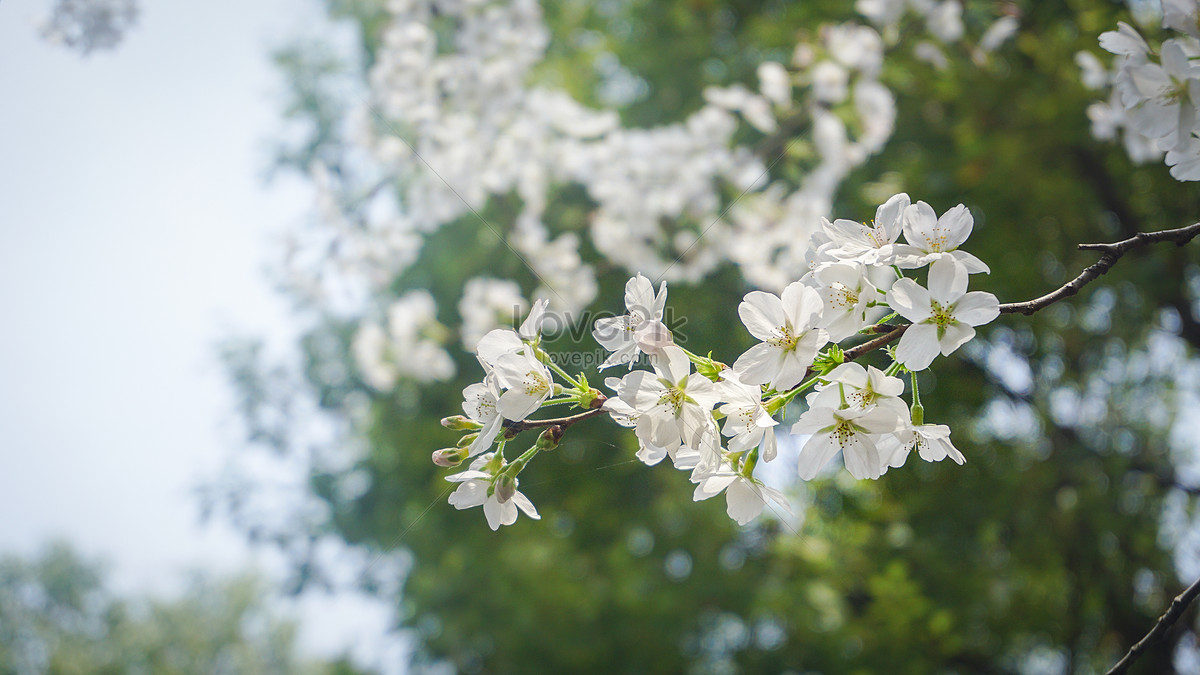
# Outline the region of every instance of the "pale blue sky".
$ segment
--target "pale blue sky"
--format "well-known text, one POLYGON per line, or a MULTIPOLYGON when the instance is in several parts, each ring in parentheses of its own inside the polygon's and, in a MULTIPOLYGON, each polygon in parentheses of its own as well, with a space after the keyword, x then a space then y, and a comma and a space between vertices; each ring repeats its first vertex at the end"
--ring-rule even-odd
MULTIPOLYGON (((116 51, 83 57, 37 38, 36 21, 53 3, 41 0, 0 3, 0 326, 0 552, 32 552, 53 537, 66 537, 84 552, 110 560, 120 589, 168 591, 189 567, 231 571, 261 560, 225 527, 199 529, 193 487, 213 473, 240 440, 229 389, 215 357, 215 342, 235 332, 267 335, 284 344, 291 330, 285 304, 273 291, 263 270, 273 260, 272 237, 311 210, 311 195, 297 182, 266 186, 263 177, 271 156, 268 141, 278 127, 281 86, 269 61, 269 49, 313 26, 319 15, 312 2, 214 0, 198 4, 145 0, 139 24, 116 51)), ((317 649, 332 650, 352 627, 349 619, 320 626, 317 649)), ((368 611, 354 604, 338 611, 356 614, 368 611)))

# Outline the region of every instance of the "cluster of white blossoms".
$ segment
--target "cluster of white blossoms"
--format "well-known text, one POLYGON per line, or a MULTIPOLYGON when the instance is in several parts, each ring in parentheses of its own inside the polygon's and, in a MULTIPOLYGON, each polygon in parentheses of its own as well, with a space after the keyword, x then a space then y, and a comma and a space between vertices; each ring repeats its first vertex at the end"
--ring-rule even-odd
MULTIPOLYGON (((387 295, 394 278, 417 260, 425 237, 457 219, 481 220, 481 237, 497 237, 528 265, 540 283, 530 296, 552 298, 555 312, 570 318, 596 300, 596 273, 580 254, 581 246, 619 267, 669 281, 698 282, 723 263, 732 261, 754 287, 778 292, 810 268, 812 235, 817 233, 847 175, 881 150, 892 135, 896 113, 893 93, 878 79, 890 41, 881 36, 907 13, 917 14, 934 42, 952 42, 964 36, 958 2, 860 2, 859 11, 881 29, 854 22, 824 25, 799 40, 789 61, 761 63, 754 86, 711 87, 703 92, 703 104, 681 122, 648 128, 623 127, 616 111, 586 107, 562 90, 537 81, 535 72, 551 40, 537 0, 502 2, 447 0, 389 0, 388 17, 360 107, 349 122, 352 144, 333 169, 315 163, 311 170, 323 226, 292 240, 289 279, 299 294, 326 308, 334 297, 350 297, 348 313, 370 314, 352 305, 387 295), (581 188, 591 208, 577 231, 553 233, 543 217, 566 185, 581 188), (516 196, 517 213, 510 222, 490 223, 481 214, 490 199, 516 196), (802 165, 798 183, 772 179, 771 167, 786 156, 802 165)), ((468 346, 486 331, 491 310, 465 308, 460 338, 468 346)), ((373 359, 358 361, 359 370, 373 370, 373 359)))
POLYGON ((487 333, 496 328, 514 323, 514 311, 523 316, 529 305, 521 294, 519 286, 514 281, 480 277, 469 280, 465 285, 462 297, 458 304, 459 313, 462 319, 460 334, 463 348, 469 351, 474 351, 479 342, 487 333))
POLYGON ((443 381, 454 377, 456 369, 452 359, 442 346, 446 340, 447 329, 436 320, 436 306, 432 297, 426 290, 408 292, 387 307, 385 322, 363 321, 352 341, 352 350, 363 380, 376 390, 387 391, 393 388, 399 378, 404 377, 420 382, 443 381))
POLYGON ((554 449, 569 426, 605 412, 615 423, 632 429, 638 443, 637 458, 651 466, 668 458, 675 468, 689 472, 697 501, 725 493, 728 515, 742 525, 757 517, 770 502, 789 510, 786 498, 754 477, 756 464, 777 459, 777 417, 797 397, 806 403, 790 434, 808 437, 799 454, 798 476, 811 480, 839 452, 853 477, 876 479, 915 452, 924 460, 965 462, 944 425, 925 424, 916 376, 940 354, 949 355, 975 335, 975 327, 996 319, 1001 309, 993 294, 967 290, 970 274, 989 271, 985 263, 960 248, 973 230, 972 214, 961 204, 938 216, 929 205, 899 193, 880 206, 872 223, 827 219, 813 238, 808 272, 776 294, 752 290, 737 309, 745 328, 760 341, 728 365, 679 347, 664 319, 668 289, 639 274, 625 284, 625 315, 595 321, 593 336, 611 355, 599 368, 626 365, 627 375, 605 379, 611 397, 589 386, 586 377, 568 375, 541 346, 541 323, 548 303, 539 300, 518 330, 494 329, 480 340, 475 353, 485 372, 484 380, 464 389, 464 415, 443 419, 448 428, 467 432, 456 447, 439 450, 432 457, 439 466, 455 466, 477 455, 469 470, 448 478, 460 484, 449 500, 458 509, 482 505, 491 529, 514 522, 519 511, 537 519, 533 505, 517 490, 518 475, 539 453, 554 449), (837 343, 863 333, 904 332, 885 369, 849 360, 837 343), (524 431, 542 429, 534 445, 511 462, 505 459, 505 446, 524 431), (571 416, 536 420, 530 416, 545 406, 572 405, 585 411, 571 416), (903 373, 911 374, 910 403, 905 401, 903 373), (927 269, 924 285, 905 271, 927 269), (910 323, 877 325, 899 315, 910 323))
POLYGON ((1137 30, 1124 22, 1118 23, 1118 29, 1100 34, 1099 45, 1116 56, 1112 73, 1108 73, 1094 56, 1077 55, 1085 85, 1097 88, 1111 83, 1113 93, 1107 102, 1093 104, 1088 113, 1093 123, 1093 134, 1100 139, 1114 139, 1119 129, 1123 130, 1125 147, 1130 157, 1137 162, 1155 160, 1164 155, 1173 177, 1180 181, 1200 181, 1200 120, 1196 114, 1200 103, 1200 65, 1194 61, 1200 56, 1200 0, 1162 0, 1162 27, 1181 34, 1161 42, 1157 54, 1137 30))

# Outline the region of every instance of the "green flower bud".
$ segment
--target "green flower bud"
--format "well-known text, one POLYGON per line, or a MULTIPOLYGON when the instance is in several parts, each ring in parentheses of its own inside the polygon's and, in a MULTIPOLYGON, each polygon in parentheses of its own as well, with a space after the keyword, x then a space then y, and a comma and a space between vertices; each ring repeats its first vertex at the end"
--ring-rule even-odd
POLYGON ((460 438, 456 445, 460 448, 464 448, 470 445, 479 435, 479 433, 473 433, 464 435, 460 438))
POLYGON ((539 436, 536 442, 536 446, 539 451, 548 451, 556 449, 564 433, 564 429, 558 425, 554 425, 545 429, 539 436))
POLYGON ((434 464, 440 467, 449 468, 460 465, 467 456, 468 449, 461 447, 459 448, 445 448, 435 451, 432 455, 432 459, 434 464))
POLYGON ((579 405, 581 408, 590 409, 600 407, 605 402, 606 398, 598 389, 590 388, 580 394, 579 405))
POLYGON ((442 426, 451 430, 460 431, 477 430, 483 427, 481 424, 470 419, 462 415, 457 415, 446 417, 441 419, 442 426))

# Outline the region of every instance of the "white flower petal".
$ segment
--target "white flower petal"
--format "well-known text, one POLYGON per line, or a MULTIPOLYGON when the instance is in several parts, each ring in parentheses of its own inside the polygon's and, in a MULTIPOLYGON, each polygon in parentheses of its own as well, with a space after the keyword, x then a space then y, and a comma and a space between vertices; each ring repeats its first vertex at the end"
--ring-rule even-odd
POLYGON ((975 336, 976 332, 974 328, 962 322, 957 322, 946 327, 944 333, 939 341, 942 355, 948 355, 975 336))
POLYGON ((470 480, 461 484, 449 497, 448 503, 459 511, 484 504, 487 498, 487 489, 489 485, 486 481, 478 480, 470 480))
POLYGON ((815 325, 823 310, 824 304, 816 290, 799 282, 793 282, 786 287, 782 293, 781 300, 785 315, 794 333, 800 333, 815 325))
POLYGON ((653 286, 647 278, 639 273, 634 277, 630 278, 626 285, 625 292, 625 305, 630 314, 640 318, 649 318, 654 315, 655 295, 653 286))
POLYGON ((522 388, 514 388, 507 391, 501 396, 497 404, 498 413, 506 419, 514 421, 520 421, 525 419, 531 414, 538 409, 544 397, 535 396, 528 394, 522 388))
POLYGON ((545 299, 538 299, 534 303, 532 308, 526 318, 522 323, 518 331, 519 337, 526 340, 533 340, 540 336, 549 300, 545 299))
POLYGON ((510 329, 496 329, 487 333, 480 340, 476 348, 477 357, 489 366, 494 366, 502 356, 519 352, 523 349, 523 344, 519 336, 510 329))
POLYGON ((929 366, 940 350, 936 327, 929 324, 916 324, 908 328, 902 336, 896 351, 896 360, 913 372, 923 370, 929 366))
POLYGON ((966 241, 973 229, 973 217, 965 205, 960 203, 943 214, 938 220, 938 231, 944 238, 939 250, 949 251, 957 248, 966 241))
POLYGON ((761 385, 772 381, 781 369, 784 354, 782 350, 766 343, 758 343, 742 354, 735 362, 733 367, 742 381, 750 384, 761 385))
POLYGON ((530 518, 536 520, 540 520, 540 515, 533 504, 526 495, 518 491, 513 496, 511 500, 514 504, 530 518))
POLYGON ((919 249, 926 251, 930 250, 931 243, 928 235, 936 228, 937 222, 936 214, 930 205, 921 200, 905 209, 902 229, 908 244, 919 249))
POLYGON ((745 296, 738 309, 739 315, 742 321, 752 335, 761 340, 766 340, 775 337, 775 332, 778 327, 785 325, 786 317, 781 299, 777 296, 761 291, 752 291, 745 296))
POLYGON ((881 474, 883 465, 880 460, 879 453, 873 442, 867 437, 861 434, 855 434, 843 448, 843 458, 847 469, 853 477, 860 480, 867 479, 877 479, 881 474))
POLYGON ((726 491, 727 509, 727 514, 740 525, 745 525, 760 515, 766 504, 765 498, 756 490, 756 486, 748 480, 740 479, 731 484, 726 491))
POLYGON ((812 436, 801 450, 798 461, 798 475, 805 480, 812 480, 818 473, 840 449, 837 443, 835 443, 829 434, 818 434, 812 436))
POLYGON ((484 513, 490 528, 495 532, 502 525, 510 525, 514 523, 517 517, 517 508, 511 499, 504 503, 499 503, 494 494, 483 504, 484 513))
POLYGON ((999 316, 999 305, 998 300, 993 294, 979 291, 973 291, 966 294, 954 304, 953 315, 957 320, 972 326, 980 326, 990 322, 999 316))
POLYGON ((678 383, 691 372, 691 363, 685 352, 679 347, 671 345, 662 348, 654 360, 655 369, 661 377, 673 383, 678 383))
POLYGON ((698 482, 693 494, 693 501, 702 501, 710 498, 720 493, 737 480, 737 476, 732 473, 713 475, 698 482))
POLYGON ((955 250, 948 253, 947 255, 964 266, 969 274, 985 273, 990 274, 990 268, 981 260, 972 254, 962 250, 955 250))
POLYGON ((931 317, 930 292, 911 279, 905 278, 896 281, 886 295, 887 304, 911 322, 917 323, 931 317))
POLYGON ((931 264, 928 277, 930 299, 939 303, 944 306, 955 302, 965 294, 968 284, 968 274, 966 268, 949 257, 944 257, 931 264))

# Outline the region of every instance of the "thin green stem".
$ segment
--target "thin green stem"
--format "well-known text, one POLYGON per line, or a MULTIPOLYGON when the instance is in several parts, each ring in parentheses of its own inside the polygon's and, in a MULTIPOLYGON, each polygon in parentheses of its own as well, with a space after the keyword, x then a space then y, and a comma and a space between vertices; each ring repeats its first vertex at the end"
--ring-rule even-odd
POLYGON ((924 408, 920 401, 917 373, 911 372, 911 378, 913 393, 913 403, 911 409, 911 419, 913 424, 919 426, 924 424, 924 408))
POLYGON ((504 472, 515 478, 524 468, 540 451, 536 443, 523 453, 506 468, 504 472))
POLYGON ((820 382, 823 375, 817 375, 804 382, 784 392, 768 397, 767 406, 768 412, 772 414, 791 401, 796 395, 820 382))
POLYGON ((752 448, 743 460, 741 470, 739 471, 740 475, 751 478, 759 456, 759 449, 757 446, 752 448))
POLYGON ((561 377, 575 389, 581 389, 581 384, 553 361, 546 352, 539 350, 541 355, 545 355, 548 367, 561 377))
POLYGON ((492 473, 495 474, 503 464, 504 449, 507 441, 502 438, 497 444, 496 450, 492 460, 490 460, 486 468, 488 473, 492 473))

